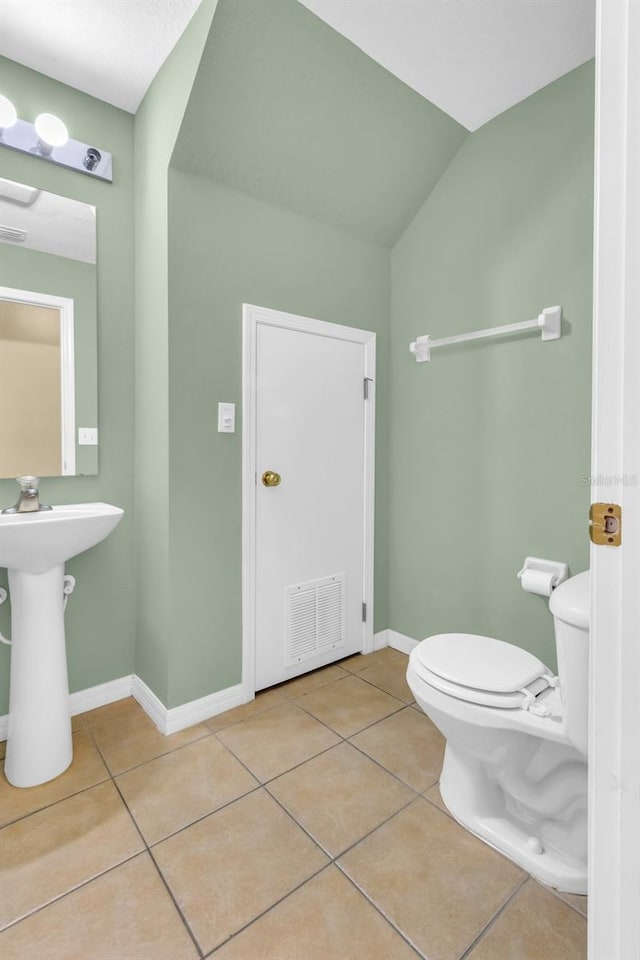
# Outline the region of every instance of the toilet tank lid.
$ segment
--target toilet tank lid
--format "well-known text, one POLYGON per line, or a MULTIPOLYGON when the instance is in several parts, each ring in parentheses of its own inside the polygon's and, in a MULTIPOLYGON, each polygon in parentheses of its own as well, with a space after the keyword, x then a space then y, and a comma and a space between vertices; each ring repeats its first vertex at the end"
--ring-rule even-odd
POLYGON ((518 691, 540 676, 551 672, 537 657, 520 647, 486 636, 458 633, 449 633, 432 636, 422 641, 416 649, 415 654, 421 663, 434 674, 460 685, 486 691, 505 693, 518 691))
POLYGON ((562 583, 553 591, 549 603, 549 609, 554 617, 569 624, 583 628, 589 628, 590 608, 590 574, 588 570, 570 578, 562 583))

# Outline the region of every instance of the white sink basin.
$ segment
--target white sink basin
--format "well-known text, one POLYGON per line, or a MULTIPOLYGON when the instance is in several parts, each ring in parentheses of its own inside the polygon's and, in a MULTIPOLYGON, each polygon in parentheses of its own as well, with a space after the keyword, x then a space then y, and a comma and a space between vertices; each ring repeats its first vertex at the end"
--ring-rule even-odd
POLYGON ((47 571, 105 539, 118 523, 123 515, 123 509, 104 503, 89 503, 54 506, 52 510, 18 514, 0 514, 0 566, 27 573, 39 574, 47 571))
POLYGON ((48 511, 17 514, 0 514, 0 566, 7 567, 11 602, 11 666, 9 724, 4 772, 8 781, 16 787, 31 787, 59 776, 72 762, 72 745, 64 625, 64 562, 107 538, 124 514, 124 510, 101 502, 58 506, 48 511))

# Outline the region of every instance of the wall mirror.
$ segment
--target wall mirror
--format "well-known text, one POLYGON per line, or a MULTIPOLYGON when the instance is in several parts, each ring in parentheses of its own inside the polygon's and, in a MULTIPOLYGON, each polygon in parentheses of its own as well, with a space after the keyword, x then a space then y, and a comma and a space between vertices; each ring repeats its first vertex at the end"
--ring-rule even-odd
POLYGON ((97 474, 98 462, 97 433, 97 322, 96 209, 91 205, 0 177, 0 379, 0 478, 29 474, 44 476, 97 474))

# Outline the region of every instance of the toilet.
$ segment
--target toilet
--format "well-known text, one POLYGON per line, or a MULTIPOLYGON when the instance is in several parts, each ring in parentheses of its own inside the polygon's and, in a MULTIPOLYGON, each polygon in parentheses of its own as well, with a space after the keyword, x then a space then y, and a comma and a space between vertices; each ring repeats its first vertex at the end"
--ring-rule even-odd
POLYGON ((411 651, 406 679, 418 704, 447 739, 440 788, 445 805, 458 822, 544 883, 569 893, 587 893, 587 747, 588 691, 589 571, 568 579, 553 591, 549 604, 554 623, 559 675, 555 676, 537 657, 521 648, 490 637, 454 633, 435 635, 424 640, 411 651))

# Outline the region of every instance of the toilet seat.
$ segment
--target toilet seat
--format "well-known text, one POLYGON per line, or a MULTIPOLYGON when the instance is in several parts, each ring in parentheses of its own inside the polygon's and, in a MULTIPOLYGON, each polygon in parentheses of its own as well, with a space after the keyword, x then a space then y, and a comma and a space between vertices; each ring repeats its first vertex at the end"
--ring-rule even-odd
POLYGON ((546 689, 557 685, 557 679, 539 659, 523 649, 496 639, 479 635, 450 633, 432 636, 421 642, 415 650, 412 660, 416 675, 426 683, 442 692, 468 702, 504 709, 523 709, 538 713, 535 698, 546 689))

